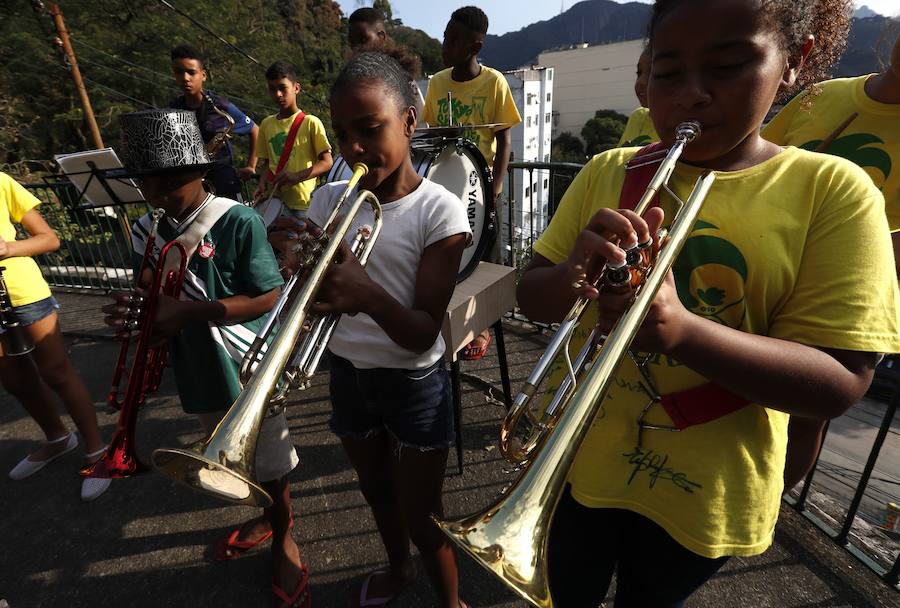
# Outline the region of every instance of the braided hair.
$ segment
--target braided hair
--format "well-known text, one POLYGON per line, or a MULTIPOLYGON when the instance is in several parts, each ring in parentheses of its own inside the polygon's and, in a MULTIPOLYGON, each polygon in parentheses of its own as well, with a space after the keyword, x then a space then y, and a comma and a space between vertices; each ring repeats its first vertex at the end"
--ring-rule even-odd
MULTIPOLYGON (((815 35, 815 44, 792 88, 782 92, 782 97, 787 97, 800 90, 823 80, 830 69, 845 49, 852 13, 852 4, 850 0, 756 0, 768 26, 778 35, 783 50, 791 56, 798 52, 810 34, 815 35)), ((652 45, 654 29, 663 16, 690 0, 655 0, 648 33, 652 45)))

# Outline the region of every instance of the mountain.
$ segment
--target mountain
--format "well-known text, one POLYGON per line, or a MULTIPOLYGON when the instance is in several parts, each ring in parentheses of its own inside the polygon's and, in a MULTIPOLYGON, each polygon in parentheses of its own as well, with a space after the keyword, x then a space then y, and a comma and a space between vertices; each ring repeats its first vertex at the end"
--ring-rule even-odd
MULTIPOLYGON (((620 4, 611 0, 585 0, 574 5, 564 12, 548 20, 536 22, 517 31, 498 36, 488 34, 480 59, 487 65, 503 70, 514 69, 532 64, 540 52, 583 43, 594 45, 642 38, 645 34, 651 9, 650 5, 633 2, 620 4)), ((878 14, 866 7, 861 7, 852 23, 846 51, 833 71, 835 77, 856 75, 880 71, 890 55, 891 45, 900 31, 896 26, 900 23, 878 14)))
POLYGON ((510 32, 501 36, 488 35, 480 57, 485 64, 502 70, 513 69, 530 64, 542 51, 583 42, 593 45, 640 38, 644 36, 651 9, 650 5, 633 2, 620 4, 611 0, 585 0, 574 5, 564 12, 550 19, 532 24, 515 32, 510 32))
POLYGON ((833 70, 833 76, 838 77, 852 76, 881 71, 889 63, 892 46, 896 38, 900 33, 900 21, 893 20, 887 17, 877 15, 869 18, 853 19, 846 50, 833 70))
POLYGON ((853 16, 860 19, 878 16, 880 15, 874 11, 867 6, 864 5, 859 8, 855 10, 853 16))

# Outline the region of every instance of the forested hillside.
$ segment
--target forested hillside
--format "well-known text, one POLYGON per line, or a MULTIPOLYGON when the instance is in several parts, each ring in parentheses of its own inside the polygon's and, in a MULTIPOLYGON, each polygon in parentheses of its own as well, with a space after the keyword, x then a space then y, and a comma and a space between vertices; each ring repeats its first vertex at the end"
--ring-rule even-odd
MULTIPOLYGON (((274 111, 266 90, 265 68, 279 58, 296 63, 305 93, 299 102, 306 111, 318 115, 328 124, 327 90, 347 56, 346 17, 332 0, 269 0, 261 3, 242 0, 172 0, 168 3, 187 14, 182 16, 159 0, 59 0, 60 5, 106 146, 116 146, 119 136, 117 116, 124 112, 167 105, 179 92, 172 77, 169 50, 179 43, 192 43, 208 56, 209 88, 228 97, 257 121, 274 111), (193 19, 253 58, 256 63, 189 20, 193 19)), ((48 10, 37 14, 30 0, 3 0, 0 7, 0 164, 28 159, 50 159, 55 154, 93 147, 73 82, 63 56, 54 45, 56 32, 48 10)), ((396 37, 422 55, 426 69, 440 69, 440 45, 422 32, 397 23, 389 28, 396 37)), ((379 5, 389 13, 390 3, 380 0, 379 5)))

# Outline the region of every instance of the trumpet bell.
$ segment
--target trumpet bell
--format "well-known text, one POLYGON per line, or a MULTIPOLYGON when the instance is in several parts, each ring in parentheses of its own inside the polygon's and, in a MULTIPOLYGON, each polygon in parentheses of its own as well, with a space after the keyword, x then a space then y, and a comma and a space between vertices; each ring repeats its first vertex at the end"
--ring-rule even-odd
POLYGON ((148 467, 137 458, 133 442, 125 428, 118 428, 111 440, 104 456, 95 462, 85 467, 80 471, 82 476, 93 478, 120 479, 130 477, 147 471, 148 467))
POLYGON ((154 451, 152 459, 155 468, 183 485, 234 503, 266 508, 272 505, 272 498, 260 485, 255 482, 251 473, 243 462, 231 462, 225 452, 220 452, 221 461, 217 461, 207 456, 206 442, 197 449, 163 448, 154 451))

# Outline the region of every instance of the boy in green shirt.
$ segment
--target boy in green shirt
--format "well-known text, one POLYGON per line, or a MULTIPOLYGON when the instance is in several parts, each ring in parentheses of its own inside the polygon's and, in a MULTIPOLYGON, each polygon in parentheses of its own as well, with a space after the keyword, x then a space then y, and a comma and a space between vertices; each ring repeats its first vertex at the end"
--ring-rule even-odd
MULTIPOLYGON (((168 342, 176 383, 184 412, 197 415, 205 431, 210 434, 241 391, 239 362, 278 297, 282 281, 259 214, 237 202, 205 192, 201 180, 211 164, 193 113, 181 110, 150 110, 121 116, 127 173, 136 178, 149 205, 166 212, 158 221, 151 268, 155 268, 161 246, 176 239, 187 249, 188 261, 180 298, 159 295, 156 317, 150 330, 156 342, 168 342)), ((261 516, 237 528, 215 546, 216 560, 229 560, 272 538, 273 592, 280 600, 291 596, 302 606, 308 601, 308 575, 291 534, 292 517, 288 475, 298 462, 283 412, 265 418, 257 443, 256 470, 259 481, 274 502, 261 516)), ((151 213, 137 220, 132 229, 134 267, 138 270, 153 228, 151 213)), ((103 308, 108 325, 123 329, 128 313, 129 294, 114 294, 115 303, 103 308)), ((135 282, 145 289, 152 281, 152 272, 148 271, 135 282)))

